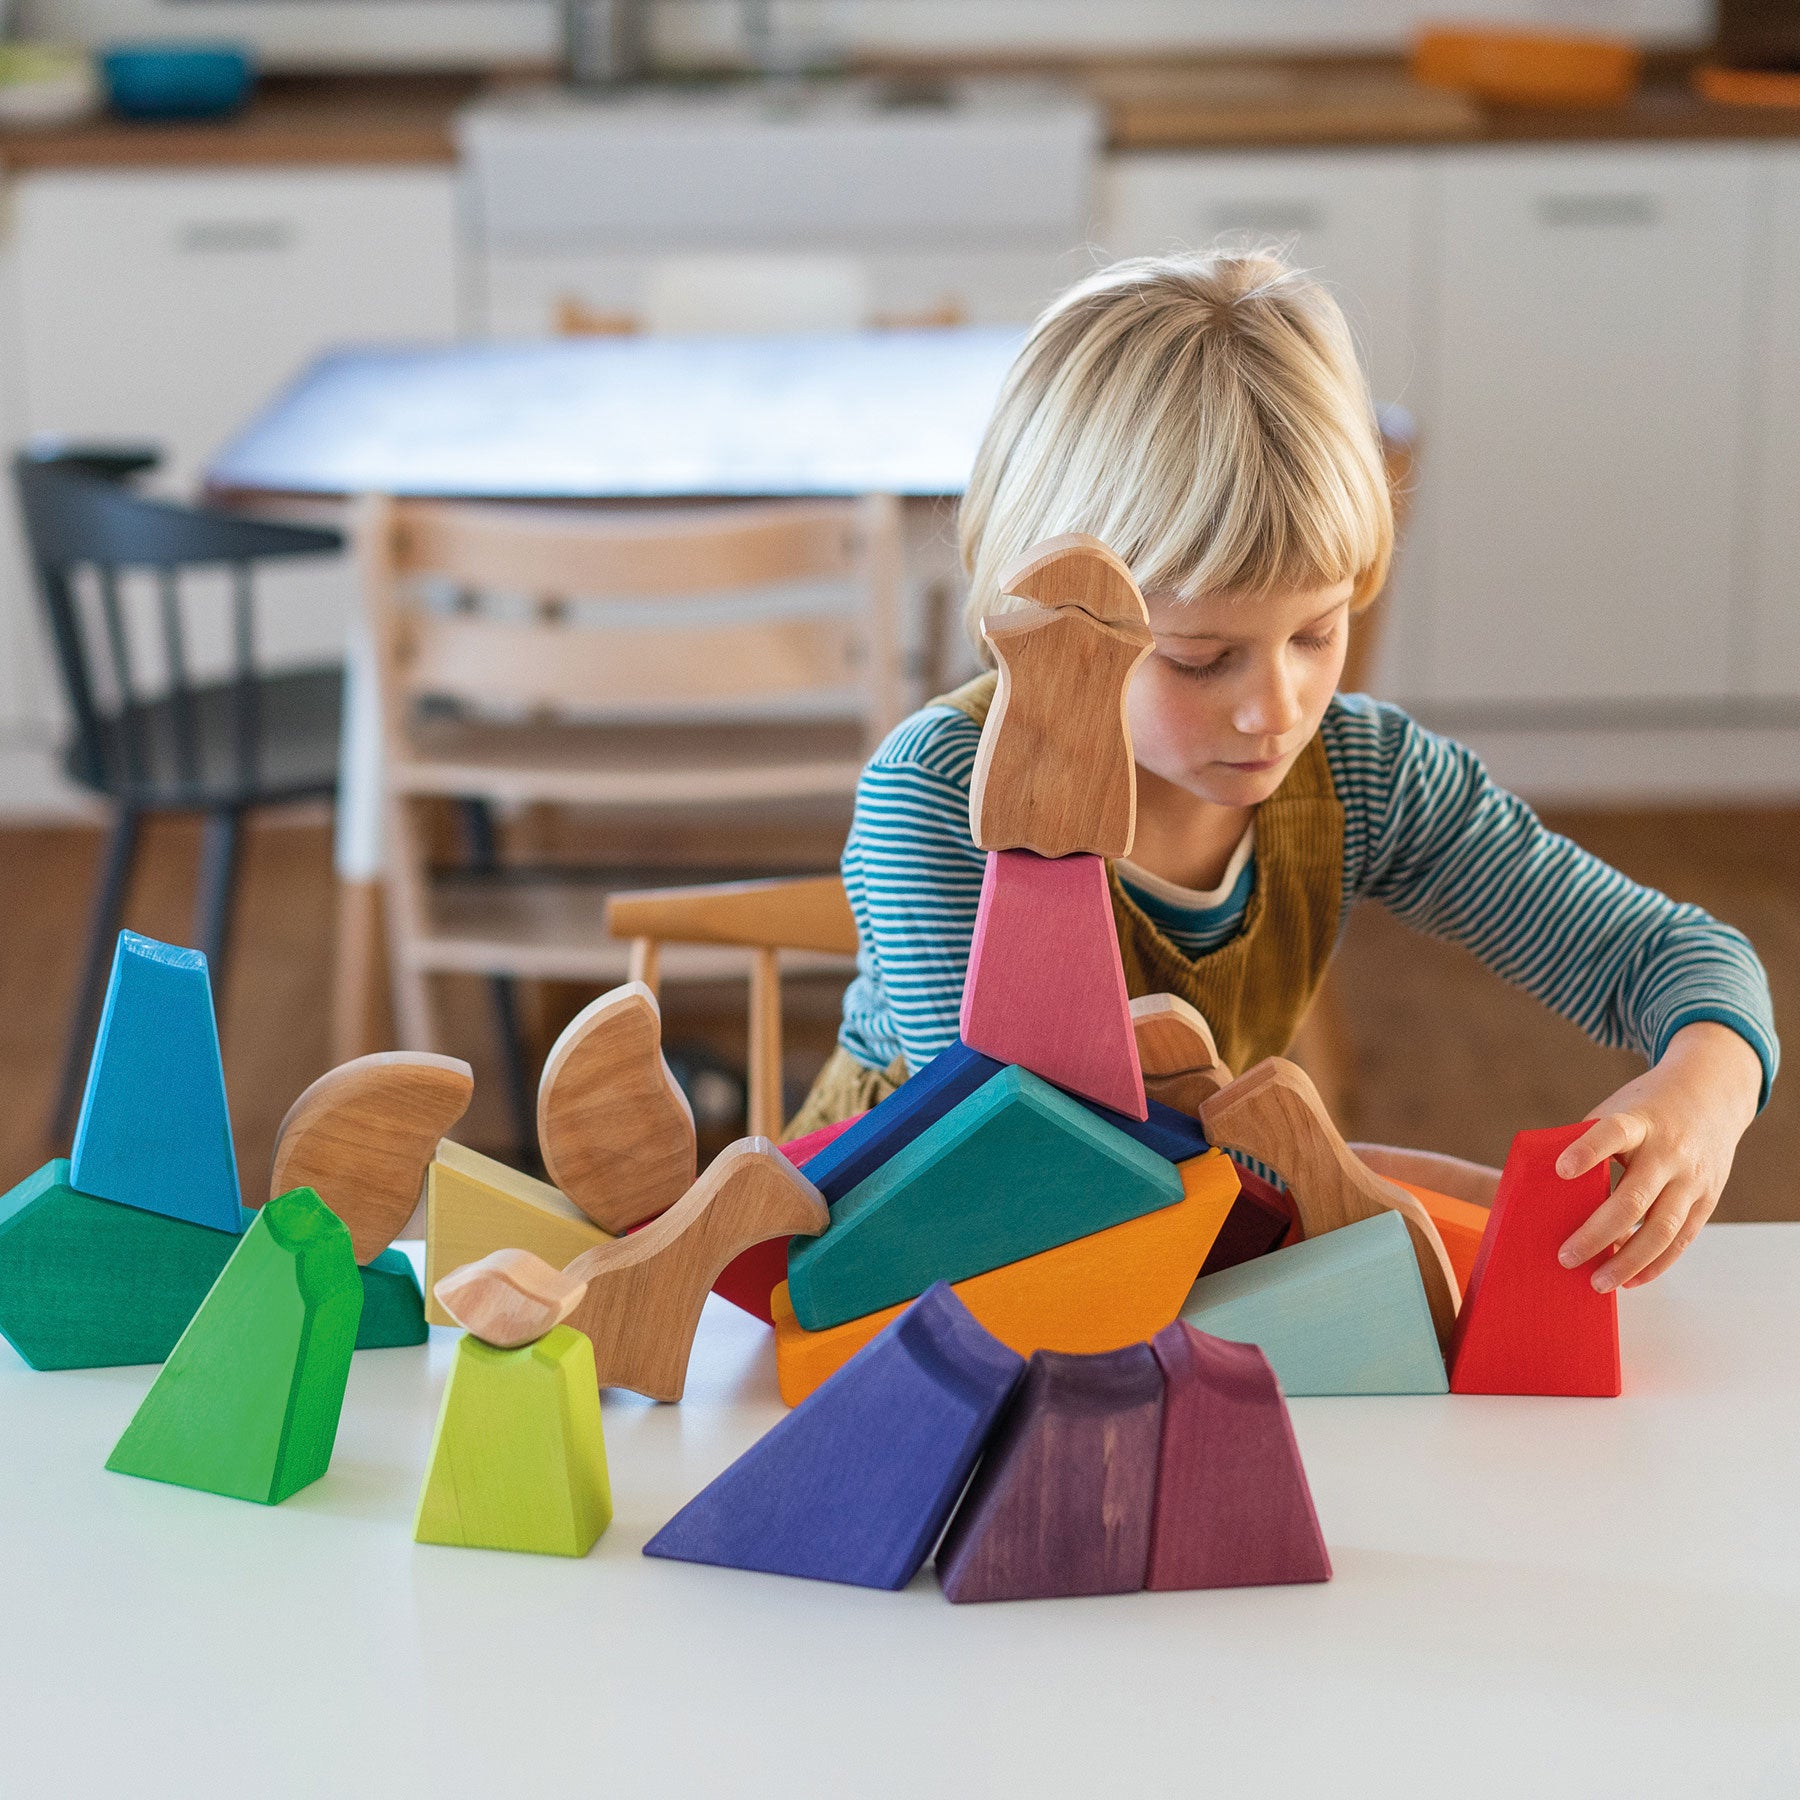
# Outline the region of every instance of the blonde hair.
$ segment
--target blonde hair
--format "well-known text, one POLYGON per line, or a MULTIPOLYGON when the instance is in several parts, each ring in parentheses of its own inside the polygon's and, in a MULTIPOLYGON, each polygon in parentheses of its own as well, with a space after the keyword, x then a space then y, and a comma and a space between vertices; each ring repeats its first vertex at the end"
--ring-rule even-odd
POLYGON ((960 516, 961 555, 972 582, 964 621, 979 651, 981 618, 1017 607, 998 586, 1001 574, 1034 543, 1080 531, 1101 539, 1129 565, 1141 589, 1191 599, 1211 591, 1246 594, 1353 583, 1353 606, 1365 605, 1381 589, 1393 550, 1393 512, 1374 409, 1342 311, 1324 288, 1271 253, 1217 253, 1121 261, 1076 285, 1040 316, 1010 371, 979 450, 960 516))

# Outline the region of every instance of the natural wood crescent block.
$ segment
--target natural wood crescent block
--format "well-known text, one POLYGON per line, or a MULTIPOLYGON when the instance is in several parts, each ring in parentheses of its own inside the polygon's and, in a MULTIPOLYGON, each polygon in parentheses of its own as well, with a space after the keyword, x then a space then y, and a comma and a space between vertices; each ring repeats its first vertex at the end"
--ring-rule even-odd
POLYGON ((1391 1209, 1402 1217, 1413 1244, 1440 1346, 1448 1349, 1461 1293, 1442 1241, 1426 1209, 1410 1193, 1378 1178, 1351 1154, 1305 1072, 1284 1059, 1270 1058, 1219 1092, 1201 1111, 1210 1141, 1254 1158, 1281 1174, 1297 1207, 1303 1232, 1308 1240, 1391 1209))
POLYGON ((1147 1097, 1197 1118, 1205 1102, 1233 1079, 1230 1069, 1221 1061, 1210 1026, 1196 1008, 1175 994, 1159 993, 1132 998, 1129 1010, 1147 1097))
POLYGON ((454 1321, 475 1337, 497 1348, 512 1349, 537 1341, 567 1318, 586 1292, 586 1283, 555 1270, 527 1250, 501 1249, 476 1262, 453 1271, 435 1285, 435 1297, 454 1321))
POLYGON ((659 1006, 652 991, 642 982, 631 982, 602 995, 576 1015, 552 1047, 540 1078, 537 1114, 540 1149, 548 1178, 587 1216, 610 1233, 620 1233, 667 1210, 681 1198, 696 1177, 696 1149, 693 1113, 661 1054, 659 1006))
POLYGON ((969 1048, 1003 1064, 1016 1064, 1071 1092, 1142 1121, 1148 1112, 1105 866, 1099 856, 1041 857, 1028 850, 990 851, 984 875, 960 1011, 960 1038, 969 1048))
POLYGON ((1555 1164, 1562 1151, 1591 1128, 1592 1120, 1558 1128, 1518 1133, 1512 1143, 1451 1352, 1451 1387, 1457 1393, 1615 1397, 1622 1391, 1616 1292, 1596 1293, 1591 1284, 1592 1265, 1566 1270, 1557 1258, 1560 1245, 1609 1197, 1611 1176, 1605 1163, 1570 1181, 1557 1176, 1555 1164))
MULTIPOLYGON (((1212 1151, 1179 1166, 1185 1197, 1178 1203, 959 1282, 951 1290, 982 1326, 1015 1352, 1027 1356, 1040 1348, 1079 1355, 1110 1351, 1148 1338, 1177 1316, 1239 1191, 1233 1163, 1219 1151, 1212 1151)), ((778 1380, 784 1404, 796 1406, 901 1314, 904 1306, 893 1306, 816 1333, 799 1326, 784 1282, 772 1295, 778 1380)))
POLYGON ((983 619, 981 633, 995 655, 999 678, 973 766, 970 790, 971 833, 977 846, 991 850, 1026 848, 1051 857, 1082 853, 1113 857, 1129 855, 1135 828, 1135 765, 1126 714, 1126 694, 1133 672, 1154 646, 1147 625, 1104 625, 1077 607, 1036 609, 983 619))
POLYGON ((312 1188, 349 1227, 357 1262, 368 1263, 395 1238, 414 1212, 437 1144, 464 1114, 474 1091, 471 1065, 458 1059, 422 1052, 381 1052, 344 1063, 313 1082, 288 1109, 277 1138, 269 1197, 303 1186, 312 1188))
POLYGON ((613 1240, 553 1188, 479 1153, 444 1138, 427 1172, 425 1285, 427 1320, 446 1327, 456 1323, 435 1298, 436 1284, 454 1270, 504 1248, 527 1250, 558 1271, 588 1250, 613 1240))

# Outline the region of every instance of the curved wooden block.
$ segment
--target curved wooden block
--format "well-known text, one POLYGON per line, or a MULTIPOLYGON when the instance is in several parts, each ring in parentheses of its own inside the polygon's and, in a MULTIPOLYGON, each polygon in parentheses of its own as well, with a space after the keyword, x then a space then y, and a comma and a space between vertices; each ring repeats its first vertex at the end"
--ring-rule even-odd
POLYGON ((537 1117, 540 1148, 548 1179, 595 1223, 615 1235, 667 1210, 677 1202, 696 1178, 696 1141, 691 1108, 660 1053, 660 1011, 655 996, 643 982, 631 982, 601 995, 571 1021, 553 1046, 540 1077, 537 1117))
POLYGON ((1401 1187, 1419 1201, 1431 1218, 1441 1237, 1461 1294, 1467 1296, 1480 1246, 1490 1218, 1488 1207, 1433 1190, 1410 1181, 1396 1181, 1394 1185, 1401 1187))
POLYGON ((459 1059, 422 1052, 380 1052, 341 1064, 311 1084, 291 1106, 278 1131, 269 1197, 310 1186, 349 1227, 356 1261, 366 1265, 394 1239, 414 1212, 437 1144, 465 1113, 474 1089, 471 1065, 459 1059))
POLYGON ((1259 1160, 1282 1176, 1294 1200, 1307 1240, 1392 1209, 1407 1225, 1441 1348, 1449 1346, 1461 1292, 1441 1238, 1424 1206, 1413 1195, 1376 1176, 1354 1157, 1334 1126, 1311 1080, 1294 1063, 1271 1057, 1219 1092, 1202 1109, 1202 1122, 1211 1141, 1259 1160))
POLYGON ((1422 1189, 1485 1209, 1492 1207, 1501 1177, 1501 1170, 1448 1155, 1422 1150, 1361 1142, 1349 1144, 1352 1152, 1379 1177, 1410 1189, 1422 1189))
POLYGON ((638 1232, 586 1252, 563 1271, 565 1279, 586 1281, 588 1290, 567 1321, 593 1340, 599 1386, 627 1387, 655 1399, 677 1401, 682 1395, 692 1341, 707 1294, 726 1266, 748 1246, 781 1235, 817 1236, 830 1224, 830 1211, 815 1187, 764 1138, 751 1137, 727 1147, 675 1206, 638 1232))
POLYGON ((1001 575, 999 585, 1004 594, 1028 599, 1050 608, 1076 606, 1103 623, 1148 626, 1148 611, 1128 566, 1101 540, 1085 534, 1069 533, 1040 542, 1001 575))
POLYGON ((993 616, 982 622, 982 635, 994 652, 1000 676, 982 734, 970 786, 970 824, 975 843, 985 849, 1028 849, 1052 858, 1083 852, 1115 858, 1129 853, 1135 829, 1135 765, 1124 705, 1131 674, 1153 647, 1148 626, 1102 624, 1078 606, 993 616))
POLYGON ((1196 1008, 1176 995, 1163 993, 1140 996, 1130 1001, 1130 1014, 1147 1097, 1197 1119, 1205 1102, 1234 1078, 1229 1068, 1221 1059, 1209 1024, 1196 1008))
POLYGON ((474 1336, 497 1348, 510 1349, 535 1342, 567 1318, 585 1294, 587 1282, 556 1270, 533 1253, 519 1249, 500 1249, 443 1277, 434 1287, 435 1298, 451 1318, 474 1336))

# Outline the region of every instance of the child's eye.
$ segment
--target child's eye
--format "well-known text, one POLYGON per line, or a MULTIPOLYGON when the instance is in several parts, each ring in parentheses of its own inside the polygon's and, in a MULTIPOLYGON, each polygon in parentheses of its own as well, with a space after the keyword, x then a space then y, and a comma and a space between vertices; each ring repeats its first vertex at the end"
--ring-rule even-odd
POLYGON ((1308 635, 1297 635, 1292 641, 1299 647, 1306 650, 1319 651, 1331 648, 1335 641, 1335 631, 1322 634, 1308 635))
POLYGON ((1164 656, 1161 661, 1181 678, 1192 680, 1204 680, 1222 672, 1228 661, 1230 652, 1226 650, 1202 665, 1164 656))

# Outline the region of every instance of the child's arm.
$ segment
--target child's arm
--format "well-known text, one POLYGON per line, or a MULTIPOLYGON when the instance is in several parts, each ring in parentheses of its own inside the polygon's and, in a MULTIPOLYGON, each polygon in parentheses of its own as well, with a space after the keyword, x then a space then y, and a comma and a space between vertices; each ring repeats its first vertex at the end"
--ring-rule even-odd
POLYGON ((1612 1283, 1662 1273, 1686 1246, 1718 1199, 1739 1136, 1767 1095, 1779 1056, 1766 978, 1747 938, 1703 912, 1640 885, 1545 827, 1524 802, 1494 785, 1473 753, 1422 728, 1394 709, 1355 699, 1333 706, 1325 741, 1346 810, 1345 903, 1373 897, 1415 927, 1463 948, 1607 1045, 1635 1047, 1654 1066, 1596 1108, 1596 1127, 1565 1154, 1565 1170, 1579 1150, 1587 1168, 1613 1154, 1627 1166, 1620 1189, 1570 1243, 1589 1258, 1642 1220, 1652 1235, 1603 1266, 1612 1283))

